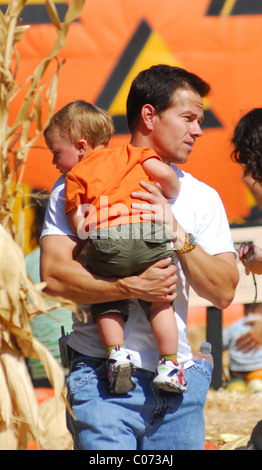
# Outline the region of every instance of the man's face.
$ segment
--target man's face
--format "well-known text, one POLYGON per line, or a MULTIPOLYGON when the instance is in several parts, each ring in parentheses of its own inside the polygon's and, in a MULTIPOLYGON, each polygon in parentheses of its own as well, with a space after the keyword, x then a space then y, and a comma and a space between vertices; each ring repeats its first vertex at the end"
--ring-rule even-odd
POLYGON ((69 140, 64 137, 60 136, 58 130, 54 129, 48 131, 46 138, 46 143, 49 149, 53 155, 53 160, 52 162, 57 168, 61 173, 65 174, 72 169, 72 168, 79 160, 79 154, 76 146, 72 144, 69 140))
POLYGON ((159 115, 156 114, 154 120, 154 128, 151 135, 154 150, 161 156, 164 161, 171 163, 185 163, 188 159, 189 155, 193 149, 196 138, 202 136, 201 124, 204 118, 203 109, 203 102, 200 95, 189 89, 179 89, 174 93, 173 100, 173 104, 167 109, 159 115))

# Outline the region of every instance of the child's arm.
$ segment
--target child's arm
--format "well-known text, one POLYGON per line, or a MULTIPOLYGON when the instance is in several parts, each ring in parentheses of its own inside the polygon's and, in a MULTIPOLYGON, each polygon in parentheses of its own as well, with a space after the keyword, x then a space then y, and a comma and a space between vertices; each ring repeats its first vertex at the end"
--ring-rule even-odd
POLYGON ((95 207, 90 204, 82 204, 68 211, 66 215, 67 215, 70 226, 73 231, 78 237, 81 240, 86 240, 89 236, 90 232, 95 229, 96 229, 97 225, 97 215, 95 207))
POLYGON ((167 164, 161 161, 156 158, 150 158, 141 163, 146 173, 150 178, 151 180, 160 184, 167 199, 168 198, 174 198, 178 196, 180 185, 178 178, 174 170, 167 164))
POLYGON ((74 233, 77 234, 77 229, 79 225, 83 219, 83 217, 78 215, 77 208, 76 208, 74 209, 73 209, 66 214, 67 215, 70 226, 74 233))
POLYGON ((66 176, 65 183, 65 212, 67 216, 69 224, 74 233, 80 238, 84 238, 81 235, 86 215, 83 211, 88 206, 84 204, 81 205, 81 201, 85 190, 81 184, 76 177, 69 172, 66 176))

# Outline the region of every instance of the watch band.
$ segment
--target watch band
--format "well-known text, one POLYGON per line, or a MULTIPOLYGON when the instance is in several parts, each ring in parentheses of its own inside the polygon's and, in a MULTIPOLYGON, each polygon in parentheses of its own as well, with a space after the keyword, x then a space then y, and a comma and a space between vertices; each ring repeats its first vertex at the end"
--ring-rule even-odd
POLYGON ((181 249, 175 250, 176 253, 181 254, 189 252, 193 250, 196 246, 196 242, 194 236, 190 233, 186 233, 185 236, 185 241, 184 245, 181 249))

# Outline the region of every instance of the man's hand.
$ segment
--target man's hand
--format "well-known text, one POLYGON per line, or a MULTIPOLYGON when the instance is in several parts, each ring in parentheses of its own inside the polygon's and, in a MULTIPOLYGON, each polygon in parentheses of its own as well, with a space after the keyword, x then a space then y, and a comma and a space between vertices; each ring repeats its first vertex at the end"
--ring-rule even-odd
POLYGON ((176 272, 176 266, 171 263, 171 258, 167 258, 157 262, 148 268, 141 274, 137 276, 128 277, 117 281, 120 290, 125 293, 128 298, 139 299, 150 302, 167 302, 171 303, 175 300, 176 296, 175 292, 177 279, 176 272))
POLYGON ((171 235, 173 241, 175 241, 177 237, 177 223, 175 219, 171 210, 170 205, 168 201, 164 196, 161 191, 158 187, 146 182, 142 181, 141 180, 140 185, 148 192, 133 192, 132 196, 146 202, 142 203, 133 203, 132 206, 135 209, 140 210, 145 212, 140 215, 142 219, 147 221, 151 221, 160 225, 164 226, 167 233, 171 235))

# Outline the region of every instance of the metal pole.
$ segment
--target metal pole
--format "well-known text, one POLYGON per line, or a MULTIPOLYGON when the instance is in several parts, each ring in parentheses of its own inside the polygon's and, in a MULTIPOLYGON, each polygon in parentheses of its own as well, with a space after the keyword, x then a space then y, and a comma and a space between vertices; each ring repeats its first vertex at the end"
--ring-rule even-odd
POLYGON ((214 360, 214 367, 212 377, 211 386, 214 390, 218 390, 222 385, 222 323, 222 311, 213 306, 207 308, 207 327, 206 334, 207 340, 212 346, 212 353, 214 360))

